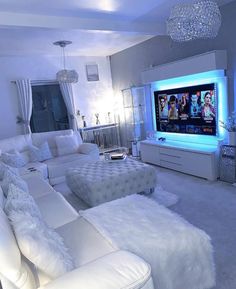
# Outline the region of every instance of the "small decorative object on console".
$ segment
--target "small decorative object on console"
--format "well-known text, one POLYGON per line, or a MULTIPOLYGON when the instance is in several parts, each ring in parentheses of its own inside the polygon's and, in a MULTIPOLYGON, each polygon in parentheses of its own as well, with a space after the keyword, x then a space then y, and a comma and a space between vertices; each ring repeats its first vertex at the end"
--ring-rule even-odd
POLYGON ((158 139, 158 140, 163 141, 167 140, 165 139, 167 138, 161 137, 159 138, 158 139))
POLYGON ((85 120, 85 116, 83 114, 82 119, 83 123, 83 127, 87 127, 86 121, 85 120))
POLYGON ((125 154, 121 153, 114 153, 116 154, 111 154, 110 158, 112 159, 110 160, 122 160, 127 156, 125 154))
POLYGON ((225 122, 220 120, 219 123, 220 121, 220 126, 222 127, 229 132, 236 132, 236 111, 233 111, 231 115, 229 116, 225 122))
POLYGON ((236 146, 236 113, 234 110, 230 116, 229 116, 225 122, 220 120, 220 126, 224 128, 224 129, 228 131, 228 141, 229 145, 236 146))
POLYGON ((99 113, 95 113, 96 121, 96 125, 99 125, 100 123, 99 117, 99 113))

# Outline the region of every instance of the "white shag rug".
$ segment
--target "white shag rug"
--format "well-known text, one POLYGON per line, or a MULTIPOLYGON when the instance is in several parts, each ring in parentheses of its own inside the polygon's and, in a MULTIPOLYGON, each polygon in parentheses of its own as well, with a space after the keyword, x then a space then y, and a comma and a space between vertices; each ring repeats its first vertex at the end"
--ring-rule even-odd
MULTIPOLYGON (((176 204, 179 200, 178 196, 172 193, 168 192, 163 189, 161 185, 158 184, 155 189, 155 191, 151 194, 144 195, 147 197, 153 200, 166 207, 170 207, 176 204)), ((59 192, 62 193, 75 209, 79 210, 88 208, 88 205, 86 204, 81 200, 73 193, 72 193, 70 189, 65 182, 59 184, 54 186, 54 189, 59 192)))
POLYGON ((213 257, 213 252, 209 236, 201 230, 195 227, 179 216, 156 202, 142 195, 134 194, 114 201, 105 203, 96 207, 79 212, 85 219, 94 225, 97 230, 116 248, 130 251, 141 257, 151 265, 154 287, 158 289, 208 289, 215 285, 215 277, 213 257))
POLYGON ((178 202, 179 198, 178 196, 172 193, 168 192, 163 189, 161 185, 158 184, 155 189, 155 190, 152 194, 148 195, 147 196, 153 200, 158 202, 160 204, 165 206, 166 207, 170 207, 174 205, 178 202))

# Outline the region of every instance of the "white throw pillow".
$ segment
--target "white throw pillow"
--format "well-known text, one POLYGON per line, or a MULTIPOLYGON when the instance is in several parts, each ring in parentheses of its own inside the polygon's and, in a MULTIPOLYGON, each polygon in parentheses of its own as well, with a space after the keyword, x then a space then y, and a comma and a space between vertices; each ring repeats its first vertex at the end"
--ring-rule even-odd
POLYGON ((10 184, 9 186, 7 198, 5 204, 4 209, 7 215, 9 215, 12 210, 19 210, 25 212, 27 211, 29 213, 33 216, 41 216, 41 214, 39 209, 33 198, 29 193, 22 190, 13 184, 10 184))
POLYGON ((1 160, 6 164, 10 166, 18 168, 21 167, 25 166, 27 163, 27 161, 25 157, 17 151, 12 151, 14 152, 6 152, 1 154, 1 160))
POLYGON ((53 229, 49 228, 43 220, 37 216, 33 216, 28 212, 24 212, 15 210, 17 211, 10 211, 8 216, 11 221, 15 234, 18 244, 22 254, 28 259, 38 268, 48 276, 53 279, 58 277, 75 268, 72 258, 67 251, 63 240, 53 229))
POLYGON ((29 146, 30 158, 32 162, 36 162, 37 161, 41 162, 52 158, 53 157, 49 147, 48 142, 45 142, 38 147, 31 145, 33 146, 29 146))
POLYGON ((4 174, 4 177, 1 185, 5 196, 7 196, 10 183, 15 185, 21 189, 26 192, 28 192, 28 186, 26 182, 20 177, 16 175, 9 170, 6 170, 4 174))
POLYGON ((19 173, 18 169, 7 165, 4 163, 0 161, 0 180, 2 180, 4 176, 4 172, 8 169, 9 170, 16 175, 20 176, 19 175, 19 173))
POLYGON ((78 152, 78 146, 79 148, 78 140, 76 136, 77 135, 72 134, 70 135, 56 136, 55 139, 57 147, 58 156, 66 155, 68 154, 72 154, 78 152))

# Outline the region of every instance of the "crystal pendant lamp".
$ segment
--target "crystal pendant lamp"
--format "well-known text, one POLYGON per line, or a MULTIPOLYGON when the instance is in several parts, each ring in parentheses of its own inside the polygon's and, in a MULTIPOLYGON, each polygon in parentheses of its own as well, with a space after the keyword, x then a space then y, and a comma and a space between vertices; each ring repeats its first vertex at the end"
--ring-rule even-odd
POLYGON ((63 83, 74 83, 78 82, 78 73, 74 70, 68 70, 66 69, 65 60, 65 47, 73 42, 69 41, 61 40, 63 41, 58 41, 53 43, 53 44, 61 47, 62 48, 63 56, 63 65, 64 69, 57 72, 56 77, 57 81, 63 83))
POLYGON ((219 8, 216 2, 212 0, 199 0, 189 4, 176 4, 171 11, 170 17, 167 21, 167 34, 175 41, 181 42, 186 41, 197 39, 202 39, 213 38, 217 36, 221 23, 221 16, 219 8))

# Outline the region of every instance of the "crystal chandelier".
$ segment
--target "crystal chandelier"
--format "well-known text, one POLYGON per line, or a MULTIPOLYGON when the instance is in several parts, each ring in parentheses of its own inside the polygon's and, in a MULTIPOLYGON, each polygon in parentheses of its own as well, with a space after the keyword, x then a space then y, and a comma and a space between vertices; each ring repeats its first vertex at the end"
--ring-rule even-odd
POLYGON ((190 4, 178 4, 172 8, 170 16, 167 22, 167 34, 175 41, 181 42, 186 41, 197 39, 202 39, 213 38, 217 36, 221 23, 221 16, 219 8, 216 2, 212 0, 200 0, 190 4))
POLYGON ((74 70, 67 70, 65 64, 65 47, 73 42, 69 41, 66 41, 64 40, 62 41, 58 41, 53 43, 53 44, 61 47, 62 48, 63 56, 63 65, 64 69, 57 72, 56 77, 57 81, 59 82, 70 83, 74 83, 78 82, 78 73, 74 70))

